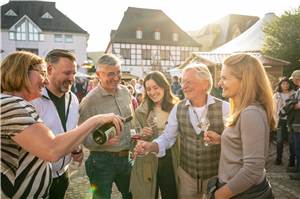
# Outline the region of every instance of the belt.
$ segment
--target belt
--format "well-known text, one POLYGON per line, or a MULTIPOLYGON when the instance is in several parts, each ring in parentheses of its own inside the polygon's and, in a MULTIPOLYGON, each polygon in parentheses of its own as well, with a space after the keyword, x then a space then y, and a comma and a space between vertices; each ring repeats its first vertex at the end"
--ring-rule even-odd
POLYGON ((117 157, 128 157, 129 153, 129 150, 121 150, 123 151, 115 152, 100 151, 92 151, 91 153, 95 154, 100 153, 109 155, 117 157))

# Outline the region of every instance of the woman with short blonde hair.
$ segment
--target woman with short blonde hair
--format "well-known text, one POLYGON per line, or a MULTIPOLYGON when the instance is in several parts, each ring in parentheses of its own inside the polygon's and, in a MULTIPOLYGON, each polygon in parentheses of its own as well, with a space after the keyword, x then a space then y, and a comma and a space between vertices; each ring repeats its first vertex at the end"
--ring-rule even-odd
POLYGON ((15 91, 19 91, 23 89, 29 90, 30 88, 30 81, 28 75, 28 71, 32 70, 35 65, 45 64, 44 60, 40 57, 34 54, 27 52, 23 51, 25 52, 20 52, 11 54, 9 58, 8 57, 2 61, 1 68, 1 91, 6 91, 10 92, 15 91))

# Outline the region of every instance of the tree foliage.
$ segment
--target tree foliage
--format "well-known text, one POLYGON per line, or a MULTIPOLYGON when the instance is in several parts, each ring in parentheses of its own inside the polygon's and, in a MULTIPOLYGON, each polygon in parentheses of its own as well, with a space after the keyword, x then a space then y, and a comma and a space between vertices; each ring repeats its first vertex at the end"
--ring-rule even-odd
POLYGON ((284 72, 286 75, 291 73, 291 71, 296 69, 300 67, 300 5, 298 8, 289 11, 285 11, 283 15, 277 18, 270 23, 266 25, 264 29, 265 37, 264 43, 262 51, 264 54, 291 62, 292 64, 289 69, 284 72))

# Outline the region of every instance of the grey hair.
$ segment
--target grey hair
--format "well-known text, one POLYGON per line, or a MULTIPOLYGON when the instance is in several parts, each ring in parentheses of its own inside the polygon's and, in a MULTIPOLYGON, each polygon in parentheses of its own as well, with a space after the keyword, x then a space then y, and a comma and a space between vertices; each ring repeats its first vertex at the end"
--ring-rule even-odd
POLYGON ((193 63, 188 65, 183 69, 183 73, 189 70, 193 70, 196 71, 200 79, 204 79, 209 81, 209 87, 207 92, 210 93, 211 89, 212 91, 213 83, 213 79, 211 73, 208 68, 207 65, 203 64, 195 63, 193 63))
POLYGON ((116 65, 120 66, 121 65, 121 61, 120 58, 115 55, 111 54, 103 54, 105 55, 101 56, 97 62, 97 71, 99 71, 101 67, 105 65, 106 66, 118 66, 116 65))

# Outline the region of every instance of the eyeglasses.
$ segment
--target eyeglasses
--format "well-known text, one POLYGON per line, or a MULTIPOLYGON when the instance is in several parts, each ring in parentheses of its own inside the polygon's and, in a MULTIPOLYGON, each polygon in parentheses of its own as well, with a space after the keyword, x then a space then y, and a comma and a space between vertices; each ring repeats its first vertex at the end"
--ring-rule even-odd
POLYGON ((101 72, 105 73, 107 77, 112 78, 116 77, 117 75, 119 78, 122 74, 120 71, 116 72, 109 72, 101 71, 101 72))
POLYGON ((47 72, 48 71, 45 71, 37 69, 32 68, 32 69, 29 70, 40 72, 39 73, 41 74, 39 75, 43 75, 41 76, 45 79, 48 77, 47 72))

